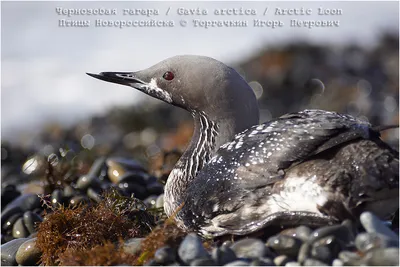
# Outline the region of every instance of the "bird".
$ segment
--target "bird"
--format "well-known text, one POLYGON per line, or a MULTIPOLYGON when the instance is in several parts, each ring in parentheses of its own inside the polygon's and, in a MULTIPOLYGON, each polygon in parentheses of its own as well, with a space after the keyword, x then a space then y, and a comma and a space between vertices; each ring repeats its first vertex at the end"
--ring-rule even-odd
POLYGON ((388 218, 399 209, 399 153, 380 139, 380 131, 392 127, 376 126, 352 116, 331 111, 312 109, 286 114, 259 125, 259 111, 256 97, 251 87, 235 69, 211 57, 195 55, 178 55, 166 59, 146 69, 134 72, 102 72, 98 74, 86 73, 92 77, 109 82, 132 87, 150 96, 190 112, 194 121, 194 131, 190 142, 168 177, 164 191, 164 211, 169 216, 174 216, 177 225, 186 231, 196 232, 204 236, 215 237, 227 235, 243 236, 274 225, 283 226, 292 226, 303 224, 314 227, 332 224, 347 219, 357 220, 362 211, 371 211, 381 218, 388 218))

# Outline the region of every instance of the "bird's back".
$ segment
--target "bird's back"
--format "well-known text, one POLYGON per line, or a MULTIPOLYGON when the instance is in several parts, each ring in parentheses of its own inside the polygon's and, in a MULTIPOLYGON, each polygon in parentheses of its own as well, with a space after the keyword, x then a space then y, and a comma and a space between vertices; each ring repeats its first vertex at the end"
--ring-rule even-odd
POLYGON ((306 110, 301 112, 288 114, 266 123, 252 127, 241 133, 236 135, 234 140, 222 146, 217 153, 201 171, 188 188, 184 206, 178 216, 187 229, 198 230, 205 234, 218 235, 229 234, 246 234, 270 224, 285 224, 304 223, 319 225, 355 216, 362 210, 378 210, 381 217, 389 214, 398 208, 398 154, 379 139, 379 133, 373 130, 368 123, 347 115, 318 110, 306 110))

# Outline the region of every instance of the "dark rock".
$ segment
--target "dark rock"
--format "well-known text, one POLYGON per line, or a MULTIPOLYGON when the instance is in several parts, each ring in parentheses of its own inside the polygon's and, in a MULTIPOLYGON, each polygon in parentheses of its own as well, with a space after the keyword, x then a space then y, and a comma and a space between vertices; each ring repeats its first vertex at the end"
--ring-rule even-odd
POLYGON ((26 211, 23 216, 23 221, 26 227, 30 234, 34 233, 37 231, 37 227, 39 223, 43 221, 42 217, 30 211, 26 211))
POLYGON ((25 266, 29 266, 38 265, 38 263, 40 259, 42 253, 36 245, 36 238, 34 238, 26 241, 20 246, 16 254, 16 262, 20 265, 25 266))
POLYGON ((22 217, 22 213, 18 213, 13 215, 3 222, 2 228, 4 232, 11 232, 14 224, 17 220, 18 218, 22 217))
POLYGON ((18 213, 22 213, 29 210, 33 210, 41 207, 40 198, 35 194, 25 194, 20 196, 15 199, 5 207, 1 214, 1 221, 3 222, 13 215, 18 213))
POLYGON ((158 195, 159 195, 163 193, 164 191, 164 186, 161 184, 157 182, 155 182, 147 185, 146 189, 147 189, 148 194, 153 195, 151 194, 158 195))
POLYGON ((386 236, 390 239, 394 240, 398 240, 399 236, 390 229, 377 217, 372 213, 370 212, 363 212, 360 216, 360 221, 363 226, 368 233, 373 233, 375 232, 386 236))
POLYGON ((210 256, 203 246, 201 240, 196 234, 192 233, 189 233, 184 239, 181 243, 178 250, 178 254, 181 260, 186 264, 190 264, 193 260, 198 259, 205 259, 210 258, 210 256))
POLYGON ((246 239, 242 239, 234 243, 231 247, 231 248, 235 253, 238 258, 243 258, 256 259, 262 257, 266 254, 266 247, 262 241, 258 239, 252 238, 248 238, 246 239))
POLYGON ((56 189, 52 192, 51 197, 51 202, 53 207, 58 207, 64 203, 64 196, 62 191, 58 189, 56 189))
POLYGON ((235 252, 229 247, 225 245, 222 245, 222 246, 214 248, 212 251, 211 255, 213 260, 215 261, 217 265, 224 265, 230 262, 232 262, 236 260, 237 258, 235 252))
POLYGON ((175 262, 176 258, 176 251, 171 248, 171 247, 166 246, 157 250, 154 255, 154 260, 158 263, 165 265, 170 263, 175 262))
POLYGON ((85 191, 90 187, 96 188, 100 188, 101 181, 96 177, 96 176, 84 175, 79 178, 78 179, 76 183, 76 188, 80 190, 85 191))
POLYGON ((75 207, 82 203, 82 204, 84 203, 88 203, 89 201, 88 197, 87 197, 83 195, 79 195, 75 196, 70 199, 69 204, 71 207, 75 207))
POLYGON ((264 257, 261 258, 257 259, 256 259, 252 261, 250 265, 253 266, 275 266, 275 265, 272 259, 264 257))
POLYGON ((126 173, 120 176, 119 182, 121 183, 125 182, 129 183, 133 183, 141 185, 145 187, 147 184, 146 180, 145 178, 147 174, 142 172, 126 172, 126 173))
POLYGON ((330 226, 327 226, 317 229, 311 233, 309 240, 310 244, 320 239, 331 235, 335 236, 335 238, 340 240, 344 243, 346 244, 350 242, 354 241, 354 235, 346 225, 334 225, 330 226))
POLYGON ((341 251, 342 247, 339 241, 337 240, 336 240, 335 236, 329 236, 322 238, 313 243, 313 246, 311 251, 311 255, 313 258, 321 261, 330 265, 334 258, 336 258, 339 252, 341 251))
POLYGON ((277 235, 269 238, 267 242, 267 245, 279 254, 284 254, 288 256, 293 258, 297 258, 298 253, 302 244, 302 241, 294 237, 287 236, 283 235, 277 235))
POLYGON ((64 197, 69 198, 70 198, 74 197, 77 193, 77 192, 72 186, 68 185, 64 187, 63 192, 64 197))
POLYGON ((2 245, 1 246, 1 265, 6 266, 15 266, 17 265, 16 258, 16 254, 19 248, 24 242, 28 240, 29 239, 23 238, 18 238, 20 239, 15 239, 8 242, 2 245))
POLYGON ((101 196, 99 190, 97 190, 93 188, 89 187, 91 188, 88 188, 87 192, 87 196, 91 199, 95 201, 97 203, 99 203, 101 200, 101 196))
POLYGON ((21 193, 17 190, 15 185, 10 184, 3 187, 1 189, 1 207, 2 209, 8 204, 15 199, 21 195, 21 193))
POLYGON ((29 234, 28 229, 25 227, 22 216, 14 223, 12 231, 12 236, 15 238, 24 238, 28 236, 29 234))
POLYGON ((147 192, 146 188, 139 184, 131 182, 121 182, 116 186, 122 190, 123 190, 129 195, 133 194, 135 198, 142 199, 146 197, 147 196, 147 192))

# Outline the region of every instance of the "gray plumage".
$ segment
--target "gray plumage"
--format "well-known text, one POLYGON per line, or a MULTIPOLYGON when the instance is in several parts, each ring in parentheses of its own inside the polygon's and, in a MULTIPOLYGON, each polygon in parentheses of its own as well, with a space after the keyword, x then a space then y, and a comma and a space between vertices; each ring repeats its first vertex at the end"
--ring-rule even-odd
POLYGON ((195 56, 177 56, 161 62, 143 71, 128 73, 107 72, 89 75, 107 81, 131 86, 161 100, 188 110, 194 118, 195 126, 193 137, 185 152, 169 176, 165 189, 165 210, 168 216, 179 210, 176 217, 179 226, 189 231, 195 230, 205 235, 246 234, 272 224, 298 224, 321 225, 348 218, 355 218, 362 210, 371 210, 384 219, 398 209, 398 153, 379 139, 379 132, 372 129, 370 124, 350 116, 321 110, 309 110, 285 115, 277 119, 258 125, 259 116, 257 103, 253 91, 236 71, 220 62, 207 57, 195 56))

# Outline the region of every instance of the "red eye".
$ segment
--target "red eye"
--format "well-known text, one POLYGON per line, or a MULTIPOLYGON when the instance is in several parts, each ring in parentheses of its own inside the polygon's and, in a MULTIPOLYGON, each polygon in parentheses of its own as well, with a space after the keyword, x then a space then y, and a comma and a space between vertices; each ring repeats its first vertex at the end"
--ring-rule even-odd
POLYGON ((173 79, 174 79, 174 74, 172 72, 168 71, 164 73, 163 77, 164 79, 169 81, 173 79))

